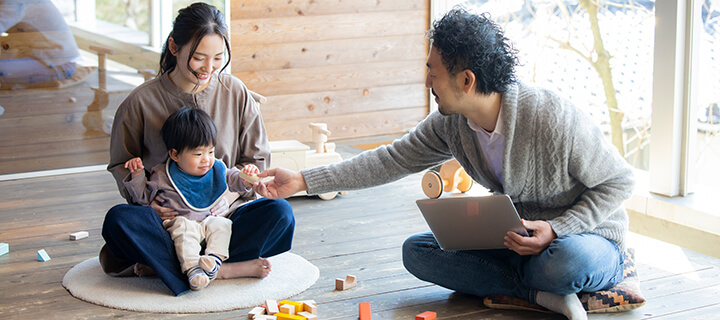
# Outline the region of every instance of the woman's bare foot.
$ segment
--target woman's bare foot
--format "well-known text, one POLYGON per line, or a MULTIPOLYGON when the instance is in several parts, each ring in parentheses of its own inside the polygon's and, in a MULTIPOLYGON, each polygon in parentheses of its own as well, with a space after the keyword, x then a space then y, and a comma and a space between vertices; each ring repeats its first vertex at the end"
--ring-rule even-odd
POLYGON ((139 277, 153 276, 156 273, 151 268, 145 265, 138 263, 137 262, 134 266, 134 273, 139 277))
POLYGON ((217 278, 222 279, 226 279, 248 277, 263 278, 267 277, 271 270, 271 264, 267 259, 261 258, 240 262, 224 262, 218 271, 217 278))

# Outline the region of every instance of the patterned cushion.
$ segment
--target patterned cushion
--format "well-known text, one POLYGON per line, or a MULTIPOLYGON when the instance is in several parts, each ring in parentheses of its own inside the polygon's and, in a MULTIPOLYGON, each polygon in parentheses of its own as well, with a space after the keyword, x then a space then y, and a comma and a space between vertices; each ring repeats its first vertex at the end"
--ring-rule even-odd
MULTIPOLYGON (((639 280, 634 260, 634 249, 627 249, 625 252, 625 260, 623 273, 624 277, 622 281, 610 289, 606 290, 588 293, 578 293, 579 298, 588 313, 595 313, 618 312, 630 310, 637 308, 645 304, 645 300, 641 293, 639 280)), ((546 312, 553 312, 541 306, 524 300, 519 298, 501 295, 489 295, 484 298, 484 305, 490 308, 498 309, 519 310, 546 312)))

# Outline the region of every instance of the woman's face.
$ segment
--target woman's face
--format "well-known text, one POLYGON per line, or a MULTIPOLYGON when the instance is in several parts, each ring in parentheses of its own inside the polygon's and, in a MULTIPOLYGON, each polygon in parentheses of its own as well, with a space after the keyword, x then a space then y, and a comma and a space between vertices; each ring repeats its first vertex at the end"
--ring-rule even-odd
POLYGON ((223 66, 225 44, 223 38, 217 34, 210 34, 203 37, 194 53, 190 57, 191 44, 189 43, 178 50, 172 38, 171 39, 170 47, 175 50, 170 51, 177 57, 177 65, 170 75, 172 81, 182 90, 188 93, 195 93, 203 90, 207 85, 214 72, 223 66), (189 66, 197 75, 187 69, 189 60, 189 66))

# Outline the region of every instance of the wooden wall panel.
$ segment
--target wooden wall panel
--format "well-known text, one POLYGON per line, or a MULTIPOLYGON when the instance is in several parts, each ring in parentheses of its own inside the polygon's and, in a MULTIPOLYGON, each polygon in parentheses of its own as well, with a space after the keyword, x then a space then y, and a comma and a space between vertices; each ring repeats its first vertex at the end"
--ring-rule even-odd
POLYGON ((429 26, 429 0, 370 1, 364 0, 240 0, 231 2, 231 23, 232 72, 251 89, 268 97, 268 102, 260 106, 271 140, 295 139, 306 142, 311 139, 308 126, 309 122, 326 122, 333 133, 331 139, 352 138, 401 133, 411 128, 427 115, 428 93, 424 86, 428 45, 425 34, 429 26))

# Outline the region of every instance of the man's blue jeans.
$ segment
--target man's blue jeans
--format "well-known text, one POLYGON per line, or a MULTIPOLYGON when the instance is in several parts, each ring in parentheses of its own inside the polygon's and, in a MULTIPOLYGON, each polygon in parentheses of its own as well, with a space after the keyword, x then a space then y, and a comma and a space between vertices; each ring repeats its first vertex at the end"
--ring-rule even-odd
POLYGON ((446 251, 441 249, 431 232, 411 236, 405 242, 402 250, 404 267, 418 278, 456 291, 482 297, 492 294, 499 294, 517 297, 535 303, 537 290, 562 295, 566 295, 583 291, 592 292, 610 288, 622 280, 624 257, 616 244, 602 237, 591 234, 568 235, 555 239, 548 248, 538 255, 522 256, 508 249, 456 251, 446 251))
MULTIPOLYGON (((101 252, 101 262, 106 261, 118 270, 140 263, 149 266, 176 296, 190 290, 187 277, 181 272, 174 244, 169 234, 162 226, 161 220, 151 207, 122 204, 115 206, 107 213, 103 226, 102 235, 112 256, 103 258, 103 252, 101 252)), ((229 218, 233 221, 229 252, 230 256, 225 262, 235 262, 251 260, 260 257, 270 257, 290 250, 294 231, 295 222, 291 206, 284 199, 259 199, 238 208, 229 218)), ((108 266, 104 265, 104 270, 108 271, 108 266)))

